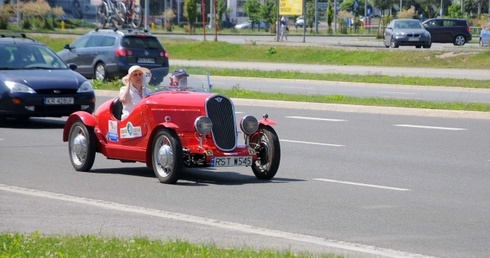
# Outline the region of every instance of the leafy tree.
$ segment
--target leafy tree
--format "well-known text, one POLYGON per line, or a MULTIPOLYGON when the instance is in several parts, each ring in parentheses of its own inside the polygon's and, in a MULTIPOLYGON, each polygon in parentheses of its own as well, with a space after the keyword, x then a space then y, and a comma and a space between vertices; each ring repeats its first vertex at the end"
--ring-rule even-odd
POLYGON ((254 28, 254 24, 258 24, 260 21, 260 8, 261 10, 260 2, 257 0, 246 0, 245 4, 244 5, 244 10, 251 22, 252 29, 254 28))
MULTIPOLYGON (((260 18, 261 16, 262 20, 269 24, 274 25, 277 18, 277 10, 276 6, 275 1, 270 0, 265 3, 266 4, 261 5, 260 14, 260 18)), ((272 30, 273 26, 269 26, 271 27, 268 29, 272 30)))
POLYGON ((373 0, 374 6, 383 11, 382 12, 384 15, 384 10, 388 9, 392 7, 394 3, 394 0, 373 0))
POLYGON ((227 5, 227 1, 223 0, 217 0, 217 11, 216 9, 217 14, 218 22, 221 27, 222 27, 222 19, 223 15, 229 13, 229 11, 227 5))
POLYGON ((328 0, 328 5, 326 15, 327 19, 328 31, 329 34, 332 34, 332 25, 331 27, 334 18, 334 14, 332 2, 331 0, 328 0))
POLYGON ((457 3, 455 3, 448 7, 448 13, 449 17, 454 18, 459 18, 463 17, 463 13, 461 11, 461 5, 457 3))
POLYGON ((306 4, 306 19, 304 19, 304 26, 306 26, 310 28, 310 32, 312 32, 315 21, 315 5, 313 1, 312 0, 308 0, 306 4))
POLYGON ((198 16, 197 5, 197 0, 184 0, 184 15, 187 19, 189 27, 189 31, 195 31, 195 22, 198 16))

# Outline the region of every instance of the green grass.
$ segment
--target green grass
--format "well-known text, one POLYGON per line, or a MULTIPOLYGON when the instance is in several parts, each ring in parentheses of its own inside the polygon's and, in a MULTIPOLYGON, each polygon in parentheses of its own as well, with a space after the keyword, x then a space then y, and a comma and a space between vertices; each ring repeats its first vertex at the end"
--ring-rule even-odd
POLYGON ((242 257, 246 258, 251 257, 263 258, 290 257, 323 257, 328 258, 341 257, 331 254, 326 254, 321 256, 305 253, 300 253, 296 254, 288 251, 258 250, 251 248, 230 249, 220 248, 214 245, 206 244, 193 244, 188 242, 176 240, 167 242, 145 238, 110 238, 91 235, 79 236, 46 236, 36 232, 28 235, 20 234, 16 234, 0 233, 0 257, 119 257, 121 258, 126 257, 130 258, 135 257, 242 257))

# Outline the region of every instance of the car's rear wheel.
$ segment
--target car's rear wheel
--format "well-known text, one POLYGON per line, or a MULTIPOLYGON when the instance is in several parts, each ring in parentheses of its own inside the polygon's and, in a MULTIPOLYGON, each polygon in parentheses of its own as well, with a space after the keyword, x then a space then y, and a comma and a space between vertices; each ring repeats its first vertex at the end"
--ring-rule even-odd
POLYGON ((99 62, 95 65, 94 72, 94 77, 96 80, 103 81, 107 79, 107 72, 105 64, 101 62, 99 62))
POLYGON ((151 159, 154 172, 156 176, 161 183, 171 184, 176 183, 180 176, 183 166, 183 156, 182 145, 176 133, 168 129, 160 129, 155 136, 152 145, 152 150, 151 148, 152 155, 151 159))
POLYGON ((69 152, 70 160, 75 170, 80 171, 89 171, 93 165, 95 159, 96 149, 96 137, 92 127, 88 127, 80 121, 76 121, 71 127, 69 134, 69 152))
POLYGON ((251 137, 250 145, 257 152, 258 158, 252 165, 253 172, 258 179, 268 180, 273 178, 277 172, 279 167, 281 154, 280 151, 280 146, 279 139, 276 133, 272 127, 266 126, 261 125, 258 132, 251 137))
POLYGON ((417 48, 421 48, 423 46, 419 45, 414 46, 417 48))
POLYGON ((454 40, 453 44, 457 46, 463 46, 466 42, 466 38, 462 35, 457 35, 454 39, 454 40))
POLYGON ((391 37, 390 43, 390 47, 393 48, 398 48, 399 46, 398 42, 392 38, 391 37))

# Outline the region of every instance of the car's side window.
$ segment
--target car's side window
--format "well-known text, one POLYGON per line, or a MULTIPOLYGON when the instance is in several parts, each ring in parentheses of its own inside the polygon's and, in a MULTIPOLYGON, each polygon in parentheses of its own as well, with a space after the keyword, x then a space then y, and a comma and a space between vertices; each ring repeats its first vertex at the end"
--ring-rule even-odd
POLYGON ((84 48, 87 44, 89 37, 81 37, 79 40, 75 41, 72 45, 72 47, 77 48, 84 48))
POLYGON ((108 46, 113 46, 115 42, 116 38, 111 36, 107 36, 102 39, 101 46, 107 47, 108 46))
POLYGON ((99 36, 91 36, 88 41, 86 46, 87 48, 90 47, 100 47, 103 39, 103 37, 99 36))

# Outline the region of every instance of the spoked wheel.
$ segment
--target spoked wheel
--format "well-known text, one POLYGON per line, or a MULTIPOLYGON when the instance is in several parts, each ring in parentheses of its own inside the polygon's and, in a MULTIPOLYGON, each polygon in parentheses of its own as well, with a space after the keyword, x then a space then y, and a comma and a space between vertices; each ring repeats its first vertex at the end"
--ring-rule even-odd
POLYGON ((107 79, 107 73, 105 64, 101 62, 97 63, 94 69, 94 77, 96 80, 103 81, 107 79))
POLYGON ((280 144, 279 139, 276 133, 273 128, 266 126, 261 126, 258 133, 252 136, 250 144, 255 150, 258 154, 258 159, 252 164, 252 168, 253 172, 258 179, 263 179, 268 180, 273 178, 277 172, 279 167, 281 154, 280 151, 280 144))
POLYGON ((93 131, 93 128, 87 126, 80 121, 76 121, 72 126, 70 130, 69 137, 69 152, 70 160, 75 170, 80 171, 89 171, 94 163, 96 151, 96 137, 93 131))
POLYGON ((180 176, 183 166, 183 158, 182 145, 176 133, 167 129, 161 129, 155 136, 152 146, 152 163, 154 172, 156 176, 161 183, 172 184, 176 183, 180 176))
POLYGON ((109 14, 108 13, 108 8, 106 3, 102 3, 101 5, 97 7, 96 23, 99 28, 104 29, 107 23, 109 14))
POLYGON ((135 5, 132 11, 132 13, 130 17, 128 17, 128 22, 130 22, 132 28, 135 29, 139 28, 141 26, 142 20, 142 9, 140 5, 135 5))

